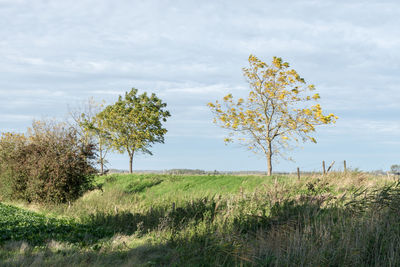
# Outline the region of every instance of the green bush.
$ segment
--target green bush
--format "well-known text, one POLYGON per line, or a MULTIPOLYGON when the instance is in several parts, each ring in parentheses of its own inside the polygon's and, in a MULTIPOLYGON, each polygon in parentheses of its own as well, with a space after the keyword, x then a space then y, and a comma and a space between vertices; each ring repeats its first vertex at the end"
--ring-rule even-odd
POLYGON ((27 138, 23 134, 11 133, 2 133, 0 140, 0 199, 10 199, 17 188, 17 179, 14 179, 13 170, 13 165, 17 164, 17 162, 14 162, 14 156, 18 150, 22 148, 26 144, 27 138))
POLYGON ((27 135, 11 134, 12 133, 4 134, 0 140, 0 173, 1 185, 5 187, 3 197, 9 197, 12 193, 12 197, 25 200, 29 202, 48 203, 60 203, 74 200, 91 187, 95 171, 94 165, 93 161, 95 157, 95 146, 91 144, 86 144, 81 142, 75 129, 59 123, 54 123, 34 122, 27 135))

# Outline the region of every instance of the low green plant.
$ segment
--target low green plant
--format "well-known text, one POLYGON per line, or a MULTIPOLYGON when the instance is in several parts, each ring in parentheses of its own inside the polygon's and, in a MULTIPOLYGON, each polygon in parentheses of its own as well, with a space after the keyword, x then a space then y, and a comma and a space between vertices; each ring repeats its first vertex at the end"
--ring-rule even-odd
POLYGON ((17 241, 21 240, 26 241, 32 245, 42 245, 51 240, 62 241, 84 245, 95 243, 107 236, 113 235, 114 232, 105 230, 105 228, 93 225, 77 223, 74 219, 59 219, 45 216, 34 212, 23 210, 23 209, 0 203, 0 244, 9 241, 17 241))

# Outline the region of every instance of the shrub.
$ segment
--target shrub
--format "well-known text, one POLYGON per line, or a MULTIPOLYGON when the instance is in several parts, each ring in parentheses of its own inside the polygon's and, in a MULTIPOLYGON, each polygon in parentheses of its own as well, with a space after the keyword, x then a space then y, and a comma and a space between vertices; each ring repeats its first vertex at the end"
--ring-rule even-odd
POLYGON ((47 203, 49 202, 56 203, 67 202, 76 199, 91 186, 95 172, 95 168, 93 167, 95 155, 95 145, 81 142, 75 129, 67 126, 61 123, 38 122, 34 122, 27 135, 7 134, 3 135, 0 141, 1 154, 0 159, 1 183, 6 185, 14 198, 24 199, 29 202, 47 203))
POLYGON ((400 172, 400 165, 396 164, 397 165, 392 165, 391 168, 391 172, 397 174, 399 174, 400 172))
POLYGON ((13 180, 13 167, 12 169, 14 154, 26 144, 26 138, 23 134, 9 133, 2 133, 0 137, 0 198, 4 198, 9 199, 13 195, 15 187, 18 187, 14 178, 13 180))

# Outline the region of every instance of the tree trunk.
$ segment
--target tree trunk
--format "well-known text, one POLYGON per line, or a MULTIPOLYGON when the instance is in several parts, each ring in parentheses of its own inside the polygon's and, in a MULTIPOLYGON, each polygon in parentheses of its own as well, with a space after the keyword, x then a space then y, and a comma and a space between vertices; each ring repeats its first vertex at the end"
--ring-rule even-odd
POLYGON ((105 174, 104 173, 104 169, 103 167, 104 163, 103 165, 103 160, 101 157, 100 162, 100 167, 101 175, 105 174))
POLYGON ((100 142, 99 148, 100 158, 100 167, 101 175, 105 174, 104 173, 104 165, 103 152, 102 147, 100 142))
POLYGON ((267 160, 267 165, 268 169, 267 171, 267 175, 270 176, 272 175, 272 146, 271 142, 268 143, 267 160))
POLYGON ((132 175, 133 171, 132 167, 133 163, 133 153, 131 154, 129 154, 129 159, 130 157, 129 162, 129 173, 131 173, 132 175))

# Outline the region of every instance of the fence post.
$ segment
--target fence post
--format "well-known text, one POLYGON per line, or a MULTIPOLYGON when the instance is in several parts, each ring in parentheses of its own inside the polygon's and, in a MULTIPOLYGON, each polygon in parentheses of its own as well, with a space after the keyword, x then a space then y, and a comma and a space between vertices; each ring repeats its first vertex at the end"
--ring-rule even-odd
POLYGON ((300 169, 301 168, 297 167, 297 172, 298 180, 300 180, 300 169))
POLYGON ((322 161, 323 173, 324 174, 326 174, 325 163, 325 161, 322 161))
POLYGON ((344 172, 347 172, 346 164, 346 160, 344 160, 344 172))
POLYGON ((330 165, 327 170, 327 174, 329 172, 333 165, 334 165, 335 161, 333 161, 330 165))

